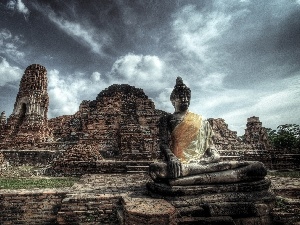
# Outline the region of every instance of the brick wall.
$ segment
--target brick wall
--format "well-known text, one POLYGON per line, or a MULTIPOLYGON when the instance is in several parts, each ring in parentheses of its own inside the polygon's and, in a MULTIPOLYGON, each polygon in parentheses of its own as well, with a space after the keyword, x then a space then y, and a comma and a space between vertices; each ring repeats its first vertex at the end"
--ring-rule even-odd
POLYGON ((71 193, 67 190, 49 189, 37 189, 32 191, 26 190, 11 190, 13 191, 3 190, 0 193, 0 224, 3 225, 28 224, 35 225, 47 224, 51 225, 60 224, 118 224, 118 220, 116 212, 121 197, 117 196, 101 194, 91 194, 71 193))
POLYGON ((279 170, 290 169, 300 169, 300 154, 282 154, 282 152, 278 151, 272 151, 271 153, 272 165, 271 169, 279 170))
POLYGON ((14 166, 27 165, 37 166, 40 165, 50 165, 54 158, 63 151, 45 150, 0 150, 0 154, 2 153, 4 157, 5 160, 9 162, 9 164, 14 166))
POLYGON ((90 174, 113 173, 119 173, 144 172, 148 171, 148 166, 153 162, 151 161, 116 161, 110 160, 112 161, 96 161, 92 162, 86 161, 67 161, 63 162, 59 161, 56 163, 54 163, 52 167, 46 170, 46 174, 54 176, 58 175, 71 176, 80 176, 84 174, 90 174))
POLYGON ((236 160, 241 161, 239 160, 252 161, 259 161, 263 163, 269 169, 277 170, 288 169, 299 169, 300 167, 300 154, 288 154, 284 152, 280 151, 272 150, 218 150, 221 156, 222 160, 226 161, 231 160, 236 160))
POLYGON ((12 191, 4 193, 1 190, 0 197, 0 224, 4 225, 13 224, 29 224, 33 225, 48 224, 56 224, 57 213, 60 209, 62 200, 66 195, 67 192, 63 190, 53 190, 38 190, 30 191, 26 190, 12 191))
POLYGON ((116 210, 120 202, 121 197, 112 195, 102 194, 86 193, 82 194, 78 193, 76 194, 68 194, 63 201, 59 213, 58 211, 57 222, 59 224, 103 224, 119 224, 117 216, 116 210))

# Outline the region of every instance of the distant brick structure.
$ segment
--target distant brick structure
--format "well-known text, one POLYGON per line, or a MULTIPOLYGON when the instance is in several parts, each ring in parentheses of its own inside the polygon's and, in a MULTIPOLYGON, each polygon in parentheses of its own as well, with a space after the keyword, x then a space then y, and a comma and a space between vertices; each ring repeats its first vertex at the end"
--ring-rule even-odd
POLYGON ((237 136, 237 132, 236 131, 232 131, 228 128, 228 124, 226 124, 224 119, 220 118, 215 119, 213 118, 209 118, 208 120, 213 130, 215 135, 214 138, 214 143, 217 149, 222 150, 229 150, 246 149, 250 149, 251 147, 252 146, 246 144, 237 136))
POLYGON ((0 126, 6 124, 6 116, 5 111, 3 111, 0 116, 0 126))
POLYGON ((0 141, 5 139, 5 135, 6 121, 7 123, 5 111, 3 111, 0 116, 0 141))
POLYGON ((28 144, 34 145, 34 143, 45 142, 50 135, 50 131, 48 127, 48 120, 47 116, 49 101, 47 90, 47 73, 46 68, 38 64, 33 64, 28 66, 25 71, 20 83, 20 87, 16 99, 13 112, 9 117, 6 124, 5 115, 1 114, 1 136, 0 142, 7 144, 9 146, 11 145, 21 147, 28 147, 28 144))
POLYGON ((262 122, 260 122, 259 117, 251 116, 253 117, 248 118, 247 121, 244 138, 245 143, 251 145, 253 149, 263 150, 270 149, 271 147, 271 145, 269 141, 268 136, 266 129, 267 128, 262 127, 262 122))
POLYGON ((226 124, 224 119, 220 118, 215 119, 210 117, 208 120, 215 134, 214 141, 217 149, 224 150, 270 150, 272 147, 268 139, 268 134, 267 136, 266 128, 262 127, 262 123, 259 121, 259 117, 254 116, 247 119, 246 129, 245 130, 245 134, 243 138, 237 136, 237 131, 232 131, 228 128, 228 124, 226 124))

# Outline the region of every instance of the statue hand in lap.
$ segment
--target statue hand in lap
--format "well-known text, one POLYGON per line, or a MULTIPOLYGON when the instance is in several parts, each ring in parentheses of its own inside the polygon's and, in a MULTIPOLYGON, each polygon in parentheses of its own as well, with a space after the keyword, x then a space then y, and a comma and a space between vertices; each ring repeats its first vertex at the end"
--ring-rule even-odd
POLYGON ((177 178, 181 176, 182 176, 182 169, 181 162, 175 155, 171 157, 170 157, 168 162, 167 163, 167 170, 169 173, 170 178, 177 178))

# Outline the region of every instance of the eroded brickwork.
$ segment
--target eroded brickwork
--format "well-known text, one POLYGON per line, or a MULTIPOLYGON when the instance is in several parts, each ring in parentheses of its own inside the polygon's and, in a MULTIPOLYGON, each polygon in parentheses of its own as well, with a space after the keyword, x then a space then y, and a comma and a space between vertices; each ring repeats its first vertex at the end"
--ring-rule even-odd
MULTIPOLYGON (((5 137, 5 135, 4 130, 5 132, 6 118, 5 111, 3 111, 0 116, 0 143, 5 137)), ((4 157, 2 153, 0 153, 0 164, 4 163, 4 157)))
POLYGON ((262 127, 262 122, 260 122, 259 117, 256 117, 254 116, 249 118, 248 117, 247 121, 244 138, 245 142, 246 143, 251 145, 253 149, 260 149, 258 150, 270 149, 271 147, 266 130, 266 128, 262 127))
POLYGON ((215 119, 213 118, 208 119, 213 130, 214 130, 215 136, 214 141, 217 149, 222 150, 270 150, 271 146, 268 140, 268 136, 266 130, 266 128, 262 127, 262 123, 259 121, 259 117, 254 117, 254 116, 247 119, 247 121, 244 138, 237 137, 237 131, 232 131, 228 128, 228 124, 226 124, 224 119, 220 118, 215 119))
POLYGON ((99 150, 102 156, 106 159, 133 160, 148 160, 157 158, 158 154, 158 129, 157 125, 159 118, 165 113, 155 109, 153 101, 149 99, 142 90, 129 85, 113 85, 102 91, 94 101, 83 101, 80 106, 78 112, 70 116, 62 116, 49 120, 50 127, 53 129, 53 136, 55 141, 72 142, 91 145, 99 150))
POLYGON ((7 193, 1 189, 0 196, 0 206, 1 210, 0 217, 0 224, 29 224, 33 225, 44 224, 57 224, 57 214, 61 206, 61 202, 65 197, 69 190, 59 189, 43 189, 31 191, 22 189, 23 190, 8 190, 7 193))
POLYGON ((214 141, 216 148, 220 150, 229 150, 246 149, 250 149, 251 147, 243 142, 237 135, 237 131, 232 131, 228 128, 228 124, 226 124, 224 119, 220 118, 215 119, 213 118, 209 118, 208 120, 215 134, 214 141))
MULTIPOLYGON (((10 155, 16 155, 15 151, 33 150, 38 153, 31 153, 26 158, 30 164, 39 153, 40 150, 45 151, 61 150, 60 157, 54 157, 61 161, 61 165, 65 166, 67 162, 80 161, 95 162, 100 160, 149 161, 160 157, 159 146, 158 122, 160 117, 167 113, 156 109, 152 100, 148 98, 142 90, 129 85, 113 85, 100 92, 95 100, 91 101, 86 100, 81 103, 78 111, 73 115, 67 115, 47 120, 47 115, 49 98, 47 92, 47 72, 44 66, 33 64, 26 69, 20 83, 20 87, 15 103, 13 112, 7 119, 4 111, 0 116, 0 149, 6 149, 13 150, 12 154, 5 153, 4 157, 12 164, 10 155)), ((243 140, 237 136, 236 132, 230 130, 224 120, 220 118, 216 119, 211 118, 209 121, 215 133, 215 145, 220 151, 224 159, 247 159, 257 155, 257 160, 263 160, 266 165, 272 164, 272 169, 275 164, 286 165, 287 158, 283 155, 281 158, 270 156, 270 146, 266 131, 258 117, 250 117, 247 122, 247 126, 243 140)), ((3 156, 0 152, 0 157, 3 162, 3 156)))
POLYGON ((5 111, 3 111, 0 116, 0 126, 6 124, 6 116, 5 111))
POLYGON ((21 148, 25 146, 29 147, 35 143, 44 142, 48 139, 50 132, 48 125, 47 113, 48 111, 49 99, 47 91, 47 72, 45 67, 37 64, 33 64, 26 68, 26 69, 20 83, 20 87, 16 99, 13 112, 9 117, 6 124, 5 115, 1 114, 1 137, 0 141, 2 144, 2 148, 7 148, 12 146, 16 146, 21 148))

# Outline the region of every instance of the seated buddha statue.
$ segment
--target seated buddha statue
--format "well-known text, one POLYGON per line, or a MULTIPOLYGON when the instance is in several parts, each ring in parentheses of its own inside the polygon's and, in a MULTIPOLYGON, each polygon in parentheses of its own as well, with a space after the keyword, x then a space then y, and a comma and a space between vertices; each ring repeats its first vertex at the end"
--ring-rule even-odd
POLYGON ((214 133, 208 121, 200 115, 190 112, 189 108, 191 96, 191 90, 183 82, 182 78, 178 77, 174 88, 170 96, 170 99, 175 109, 175 113, 161 117, 159 125, 160 145, 161 151, 165 157, 166 162, 157 162, 150 165, 149 170, 150 177, 156 182, 166 182, 170 185, 188 185, 218 183, 232 183, 242 181, 253 181, 263 179, 266 174, 266 169, 262 163, 255 161, 220 161, 220 156, 214 145, 214 133))

